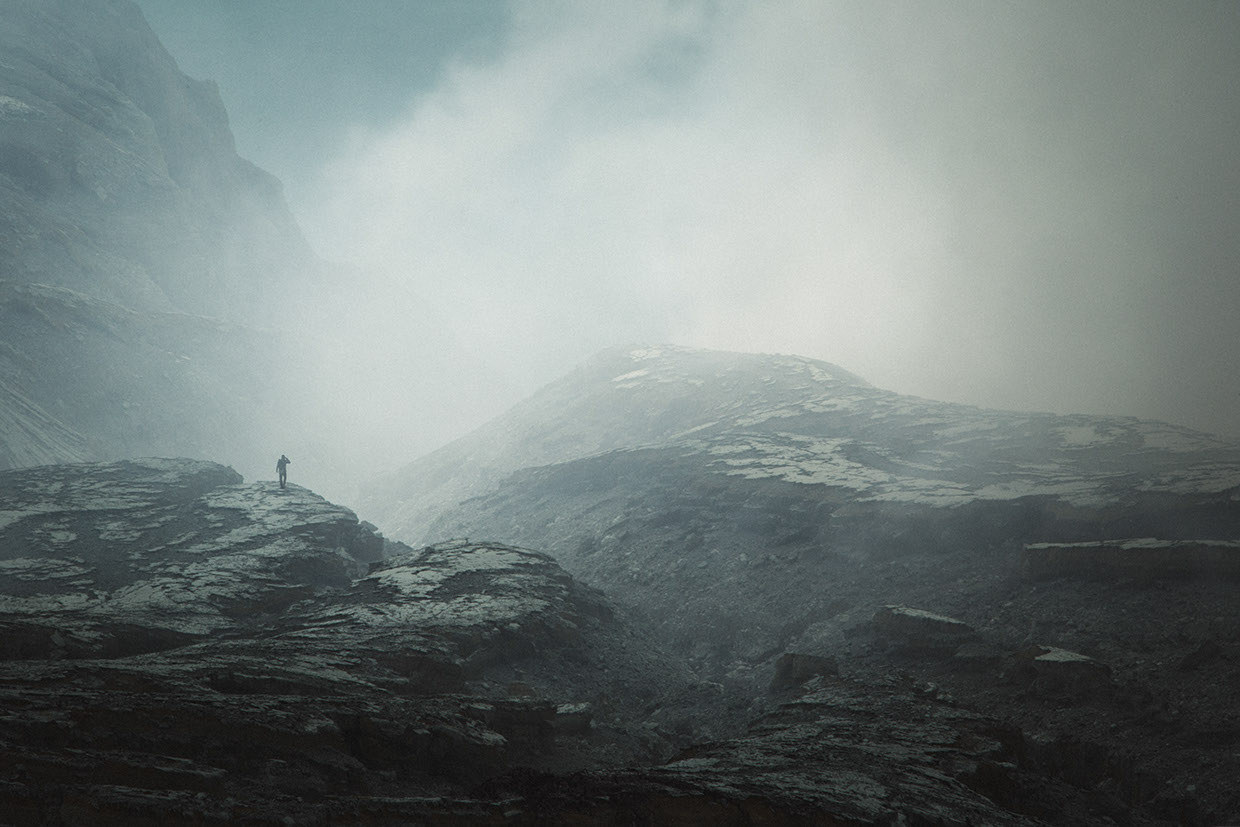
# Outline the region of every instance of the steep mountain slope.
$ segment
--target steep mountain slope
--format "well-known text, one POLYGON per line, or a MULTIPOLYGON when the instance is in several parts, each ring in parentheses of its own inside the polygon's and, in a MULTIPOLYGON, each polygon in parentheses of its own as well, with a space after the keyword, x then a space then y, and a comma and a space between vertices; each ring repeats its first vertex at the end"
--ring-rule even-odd
POLYGON ((607 593, 651 624, 663 643, 733 692, 761 692, 781 655, 796 652, 837 659, 848 675, 875 682, 897 670, 949 687, 955 697, 1028 728, 1053 744, 1079 738, 1113 760, 1142 766, 1174 790, 1191 787, 1221 820, 1240 815, 1240 802, 1227 779, 1240 772, 1231 744, 1240 738, 1233 687, 1240 676, 1240 619, 1232 599, 1240 536, 1240 448, 1172 425, 1130 419, 990 411, 905 397, 868 386, 829 366, 789 356, 757 357, 650 348, 607 353, 478 433, 415 464, 403 474, 407 506, 382 526, 403 537, 492 537, 548 550, 570 573, 607 593), (959 659, 960 640, 929 659, 879 634, 872 618, 890 603, 956 619, 977 636, 959 659), (1092 700, 1071 692, 1049 698, 1021 675, 1028 674, 1035 645, 1076 652, 1063 663, 1099 663, 1111 688, 1092 700), (492 438, 499 447, 529 439, 535 447, 478 452, 492 438), (549 463, 504 473, 531 456, 549 463))
POLYGON ((129 0, 11 0, 0 7, 0 377, 0 468, 150 454, 207 456, 237 464, 251 474, 268 468, 279 451, 305 445, 326 414, 304 402, 308 389, 320 386, 312 338, 331 332, 331 311, 314 316, 320 323, 295 332, 327 271, 311 254, 283 200, 278 181, 237 156, 223 107, 213 84, 184 77, 129 0), (281 398, 307 412, 288 419, 281 398))
POLYGON ((267 455, 281 433, 290 430, 278 422, 281 396, 286 387, 278 368, 291 357, 288 338, 209 318, 185 314, 135 311, 62 288, 0 281, 0 381, 7 392, 2 416, 14 419, 15 427, 3 429, 1 467, 19 467, 49 462, 186 452, 242 464, 267 455))
POLYGON ((90 455, 86 445, 86 439, 31 401, 21 392, 4 380, 0 380, 0 432, 5 435, 0 444, 0 468, 33 466, 58 462, 68 462, 86 460, 90 455))
POLYGON ((278 181, 237 157, 223 106, 214 85, 186 78, 149 29, 135 5, 125 0, 11 0, 0 5, 0 200, 0 278, 61 286, 140 310, 169 310, 263 322, 277 298, 314 272, 315 264, 283 201, 278 181))

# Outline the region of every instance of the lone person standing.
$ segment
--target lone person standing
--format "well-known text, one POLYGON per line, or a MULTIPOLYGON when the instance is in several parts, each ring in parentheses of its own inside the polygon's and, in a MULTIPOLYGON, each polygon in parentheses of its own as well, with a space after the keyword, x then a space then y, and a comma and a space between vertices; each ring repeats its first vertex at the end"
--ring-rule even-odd
POLYGON ((282 454, 278 460, 276 466, 279 479, 279 485, 282 489, 286 487, 287 473, 287 467, 290 463, 288 457, 282 454))

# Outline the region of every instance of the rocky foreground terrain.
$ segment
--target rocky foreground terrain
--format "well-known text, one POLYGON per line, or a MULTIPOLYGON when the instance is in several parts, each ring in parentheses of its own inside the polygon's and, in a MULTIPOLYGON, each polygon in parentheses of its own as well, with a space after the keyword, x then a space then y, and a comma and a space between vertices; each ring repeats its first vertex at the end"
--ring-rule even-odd
POLYGON ((602 590, 647 626, 660 644, 731 696, 759 697, 786 655, 832 660, 846 678, 874 686, 899 677, 1021 731, 1026 759, 1048 746, 1061 773, 1111 798, 1093 817, 1137 822, 1150 818, 1207 823, 1240 821, 1240 721, 1237 697, 1240 624, 1234 597, 1240 573, 1240 449, 1203 433, 1135 419, 991 411, 912 398, 877 389, 834 366, 795 357, 716 353, 675 348, 639 348, 605 352, 480 431, 419 461, 374 493, 371 511, 391 534, 416 542, 447 536, 495 537, 545 550, 578 579, 602 590), (900 631, 887 605, 964 635, 900 631))
POLYGON ((186 460, 142 460, 109 464, 51 466, 0 475, 0 810, 6 823, 166 823, 182 821, 273 823, 381 819, 448 806, 439 801, 514 767, 561 771, 658 758, 674 748, 650 723, 653 709, 668 717, 695 695, 692 676, 628 628, 601 594, 577 583, 544 554, 493 544, 451 543, 416 551, 386 541, 351 513, 297 486, 246 484, 226 466, 186 460))
MULTIPOLYGON (((1012 717, 986 687, 1049 718, 1065 704, 1081 722, 1122 709, 1130 732, 1158 731, 1171 743, 1216 755, 1220 773, 1235 721, 1201 729, 1181 698, 1145 697, 1125 674, 1078 653, 1048 646, 1006 652, 1004 635, 910 607, 882 607, 852 632, 853 659, 785 652, 754 688, 702 680, 599 592, 576 581, 544 553, 494 543, 457 540, 415 550, 387 540, 349 511, 296 486, 244 482, 229 468, 206 462, 167 459, 51 466, 0 473, 0 810, 6 822, 26 824, 170 823, 897 824, 1173 823, 1213 818, 1179 776, 1161 776, 1115 748, 1012 717)), ((1232 671, 1231 653, 1197 649, 1178 669, 1186 684, 1232 671)))

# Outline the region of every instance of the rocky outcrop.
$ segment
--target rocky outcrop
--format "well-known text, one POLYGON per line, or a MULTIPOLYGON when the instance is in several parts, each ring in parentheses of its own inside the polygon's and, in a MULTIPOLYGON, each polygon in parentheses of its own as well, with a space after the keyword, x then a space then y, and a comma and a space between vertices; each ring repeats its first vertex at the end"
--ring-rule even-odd
POLYGON ((1052 646, 1038 645, 1021 651, 1015 654, 1010 676, 1034 691, 1049 695, 1063 695, 1078 697, 1108 692, 1112 687, 1110 667, 1095 659, 1079 653, 1052 646))
POLYGON ((495 544, 454 542, 416 551, 384 540, 349 512, 296 485, 247 484, 227 466, 188 460, 151 459, 111 463, 53 466, 0 473, 0 707, 0 804, 19 821, 63 823, 347 821, 391 798, 461 796, 470 786, 515 768, 566 771, 664 756, 672 744, 642 721, 649 709, 673 703, 694 684, 690 675, 625 623, 601 594, 576 582, 544 554, 495 544))
POLYGON ((1025 576, 1034 580, 1068 577, 1076 578, 1131 579, 1145 581, 1164 578, 1240 579, 1240 540, 1161 540, 1153 538, 1070 543, 1039 543, 1026 545, 1023 550, 1022 563, 1025 576))
POLYGON ((211 463, 183 460, 148 459, 108 464, 50 466, 0 475, 0 619, 10 630, 4 637, 8 657, 82 658, 130 654, 241 631, 324 588, 345 587, 382 553, 350 512, 295 486, 283 490, 270 484, 245 485, 233 470, 211 463))

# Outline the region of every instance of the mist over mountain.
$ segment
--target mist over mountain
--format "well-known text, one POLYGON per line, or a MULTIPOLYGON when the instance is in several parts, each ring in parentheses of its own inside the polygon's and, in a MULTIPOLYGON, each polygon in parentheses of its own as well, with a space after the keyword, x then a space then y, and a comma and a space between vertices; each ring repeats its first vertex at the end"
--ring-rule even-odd
MULTIPOLYGON (((0 0, 0 708, 0 810, 17 823, 368 824, 1219 824, 1240 820, 1240 647, 1240 444, 1193 429, 1142 418, 1001 410, 907 396, 818 358, 664 345, 625 345, 577 355, 572 344, 612 337, 647 309, 619 280, 648 247, 657 261, 638 275, 692 305, 694 290, 669 275, 773 260, 757 253, 779 247, 784 265, 816 259, 793 238, 862 190, 898 219, 925 211, 861 175, 841 190, 817 186, 815 175, 778 175, 804 210, 769 246, 733 248, 725 220, 691 236, 701 256, 683 268, 674 228, 705 204, 735 207, 713 166, 708 187, 669 182, 672 201, 621 245, 607 239, 587 182, 642 136, 641 129, 598 144, 576 107, 595 93, 556 85, 585 42, 599 52, 583 87, 637 82, 656 126, 676 93, 688 113, 724 42, 784 60, 767 38, 692 4, 640 8, 600 34, 590 13, 513 5, 511 35, 481 67, 457 68, 417 106, 420 128, 360 142, 354 186, 335 201, 357 207, 338 228, 363 255, 346 265, 318 261, 284 201, 279 181, 238 156, 218 89, 184 75, 129 0, 0 0), (504 411, 537 370, 515 380, 504 366, 568 364, 579 365, 504 411), (561 303, 566 262, 609 283, 591 298, 561 303), (469 125, 480 110, 501 134, 481 152, 469 125), (569 257, 544 271, 537 251, 563 240, 569 257), (550 154, 532 136, 545 121, 564 128, 550 154), (593 300, 610 310, 595 329, 576 312, 593 300), (288 487, 269 478, 281 452, 293 458, 288 487), (413 178, 440 197, 410 202, 413 178), (420 235, 384 235, 414 219, 420 235), (525 336, 530 318, 555 320, 525 336), (416 239, 419 256, 394 255, 416 239)), ((713 324, 759 332, 763 320, 861 329, 869 323, 781 271, 779 301, 765 303, 766 282, 746 283, 753 307, 712 305, 713 324), (803 297, 794 314, 775 313, 789 294, 803 297)), ((787 174, 797 158, 761 129, 710 163, 755 162, 734 219, 757 220, 768 161, 787 174)), ((862 228, 849 267, 894 267, 910 250, 860 255, 867 239, 924 243, 929 221, 898 237, 890 220, 862 228)), ((691 140, 642 175, 698 156, 691 140)), ((811 26, 802 30, 807 55, 823 51, 811 26)), ((860 26, 860 5, 829 7, 860 26)), ((743 89, 741 112, 766 96, 743 89)))

